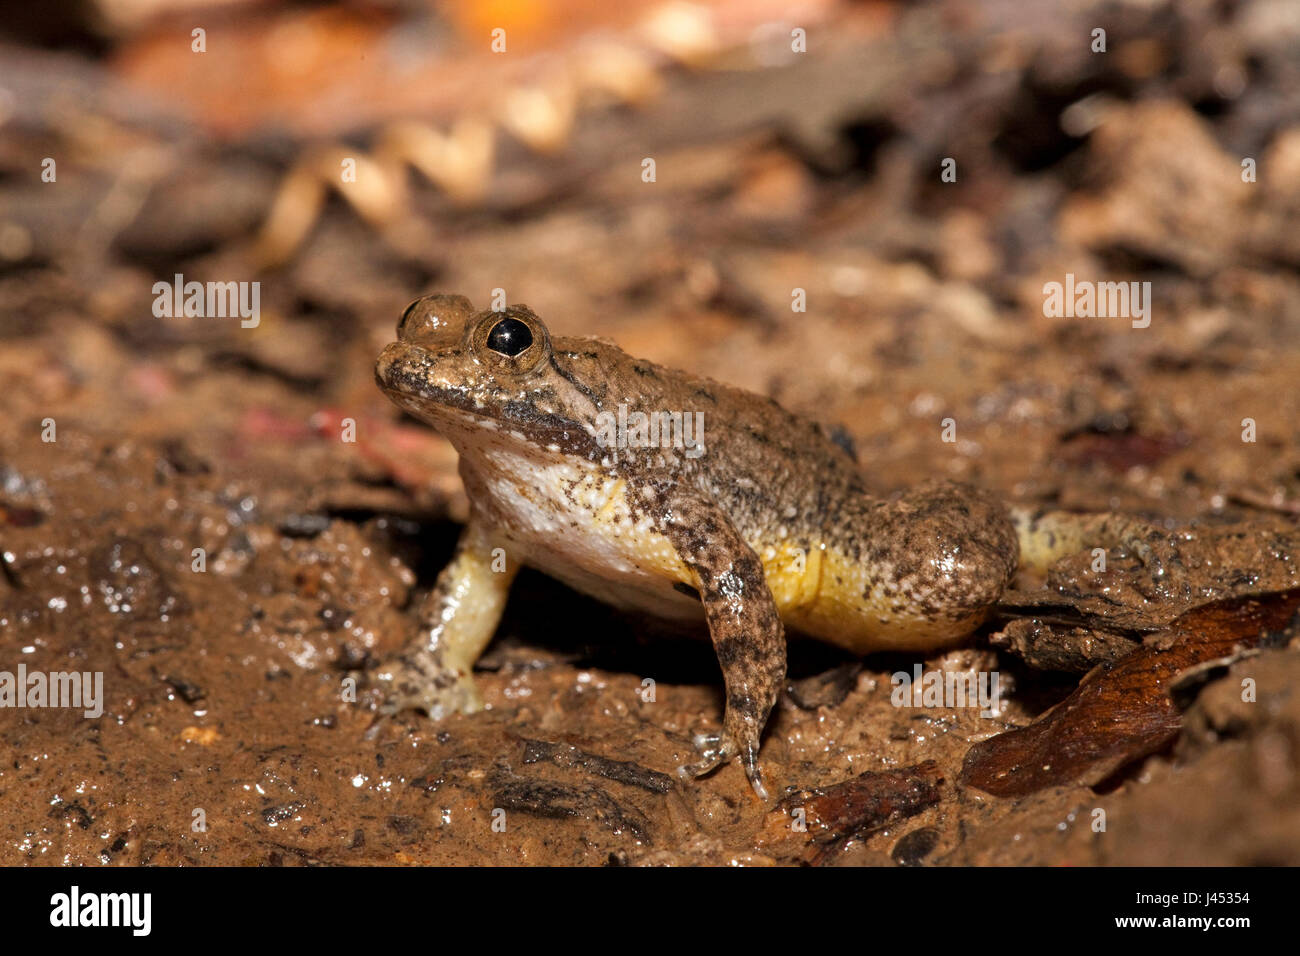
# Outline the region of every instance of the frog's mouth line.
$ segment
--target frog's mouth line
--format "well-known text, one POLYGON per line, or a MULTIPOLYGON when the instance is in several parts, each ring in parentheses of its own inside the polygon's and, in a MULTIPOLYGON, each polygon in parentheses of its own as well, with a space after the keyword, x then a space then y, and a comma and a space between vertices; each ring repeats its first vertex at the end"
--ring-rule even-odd
POLYGON ((458 427, 485 428, 513 435, 523 441, 555 446, 559 451, 598 461, 604 451, 581 425, 538 410, 528 402, 517 399, 506 399, 494 406, 477 404, 471 390, 432 384, 424 373, 427 366, 412 363, 402 343, 391 343, 381 354, 375 368, 376 383, 397 405, 436 429, 446 424, 458 427))
POLYGON ((430 384, 426 376, 409 360, 405 347, 398 343, 392 343, 384 349, 376 363, 375 374, 376 383, 396 404, 423 420, 435 419, 450 411, 469 415, 487 421, 492 418, 472 408, 472 402, 462 391, 430 384))

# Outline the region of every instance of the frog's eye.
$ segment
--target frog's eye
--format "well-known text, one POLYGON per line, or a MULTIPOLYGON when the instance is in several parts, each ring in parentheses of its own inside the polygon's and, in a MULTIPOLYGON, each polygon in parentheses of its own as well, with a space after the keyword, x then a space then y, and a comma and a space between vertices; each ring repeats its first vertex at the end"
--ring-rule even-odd
POLYGON ((550 355, 550 340, 546 328, 533 312, 525 306, 515 305, 502 312, 483 312, 470 335, 469 344, 476 358, 500 374, 515 376, 527 374, 541 366, 550 355))
POLYGON ((533 341, 532 332, 526 324, 513 317, 506 317, 497 322, 491 329, 485 342, 489 349, 511 358, 518 356, 530 347, 533 341))
POLYGON ((453 341, 475 313, 470 301, 462 296, 438 294, 419 298, 406 309, 398 323, 397 336, 400 341, 431 345, 444 340, 453 341))
POLYGON ((418 327, 423 322, 423 300, 417 300, 406 309, 399 320, 397 327, 397 338, 402 339, 408 339, 413 337, 418 327))

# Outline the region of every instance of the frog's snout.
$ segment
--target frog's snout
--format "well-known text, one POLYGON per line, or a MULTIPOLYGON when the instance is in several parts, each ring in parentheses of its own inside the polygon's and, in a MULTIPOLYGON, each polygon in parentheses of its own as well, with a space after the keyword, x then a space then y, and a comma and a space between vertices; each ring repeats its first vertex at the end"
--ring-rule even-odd
POLYGON ((374 368, 376 382, 383 391, 390 393, 405 393, 420 394, 426 390, 430 357, 424 348, 399 341, 388 344, 379 355, 374 368))
POLYGON ((393 385, 395 368, 399 367, 404 350, 400 343, 394 342, 385 347, 377 359, 374 370, 376 382, 382 389, 390 389, 393 385))
POLYGON ((448 380, 442 355, 423 346, 400 341, 387 344, 378 357, 374 367, 375 379, 380 389, 399 405, 419 417, 424 417, 449 403, 455 404, 462 399, 464 391, 458 383, 448 380))

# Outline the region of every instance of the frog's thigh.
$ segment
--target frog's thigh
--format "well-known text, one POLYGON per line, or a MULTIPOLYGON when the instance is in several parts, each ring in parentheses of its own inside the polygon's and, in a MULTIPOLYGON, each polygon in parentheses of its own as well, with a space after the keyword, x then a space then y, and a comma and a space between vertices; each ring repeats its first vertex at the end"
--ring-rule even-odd
POLYGON ((761 733, 780 692, 786 674, 786 647, 782 622, 759 559, 724 513, 707 503, 693 498, 673 501, 665 532, 694 576, 724 679, 726 695, 723 744, 710 758, 687 770, 696 774, 706 772, 732 756, 739 756, 752 786, 760 796, 765 796, 757 761, 761 733))
POLYGON ((472 518, 460 537, 453 559, 440 573, 435 587, 422 604, 419 613, 423 626, 421 642, 425 650, 435 656, 442 667, 464 673, 470 672, 492 638, 504 610, 510 587, 519 567, 500 540, 481 522, 472 518))

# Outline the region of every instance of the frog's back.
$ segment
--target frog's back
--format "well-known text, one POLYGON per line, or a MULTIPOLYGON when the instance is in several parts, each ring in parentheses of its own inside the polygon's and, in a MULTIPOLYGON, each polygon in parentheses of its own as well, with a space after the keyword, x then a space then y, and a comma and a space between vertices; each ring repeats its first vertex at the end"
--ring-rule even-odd
MULTIPOLYGON (((600 339, 558 339, 554 343, 556 368, 572 381, 597 384, 586 388, 596 407, 617 418, 621 406, 627 413, 664 414, 674 421, 691 416, 698 425, 698 451, 661 446, 664 456, 639 456, 654 459, 649 468, 672 468, 724 507, 742 532, 786 526, 788 530, 823 531, 835 503, 868 495, 866 484, 854 458, 816 422, 790 412, 774 400, 729 385, 629 356, 614 344, 600 339)), ((633 467, 638 457, 631 448, 633 467)))
POLYGON ((584 382, 600 382, 604 389, 591 395, 601 409, 700 415, 702 452, 691 458, 680 449, 655 458, 645 467, 673 469, 725 513, 763 563, 766 579, 787 625, 859 652, 883 649, 926 649, 956 641, 977 627, 1014 572, 1018 552, 1014 530, 1001 503, 971 487, 930 481, 900 498, 885 501, 870 494, 856 460, 817 423, 788 411, 774 401, 731 386, 632 358, 609 342, 579 339, 556 342, 557 367, 584 382))
POLYGON ((763 563, 766 578, 786 625, 860 653, 882 650, 926 650, 958 642, 981 624, 1015 572, 1018 554, 1015 532, 1005 507, 992 496, 975 488, 944 481, 928 481, 894 499, 879 498, 869 491, 856 461, 815 423, 787 412, 769 399, 747 405, 745 393, 722 386, 714 392, 735 411, 750 408, 754 413, 730 434, 712 435, 708 462, 700 479, 730 516, 763 563))

